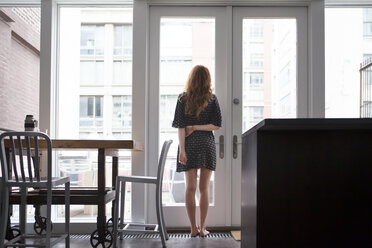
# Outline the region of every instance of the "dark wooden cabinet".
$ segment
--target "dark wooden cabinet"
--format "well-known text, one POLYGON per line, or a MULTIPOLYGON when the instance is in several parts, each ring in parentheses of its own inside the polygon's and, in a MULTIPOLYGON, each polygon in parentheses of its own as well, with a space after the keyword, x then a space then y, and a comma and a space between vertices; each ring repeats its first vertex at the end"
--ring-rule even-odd
POLYGON ((260 248, 289 247, 303 248, 310 247, 314 248, 323 247, 347 248, 356 247, 372 247, 372 119, 266 119, 244 134, 242 138, 242 212, 241 218, 242 232, 242 239, 241 243, 243 248, 260 248))

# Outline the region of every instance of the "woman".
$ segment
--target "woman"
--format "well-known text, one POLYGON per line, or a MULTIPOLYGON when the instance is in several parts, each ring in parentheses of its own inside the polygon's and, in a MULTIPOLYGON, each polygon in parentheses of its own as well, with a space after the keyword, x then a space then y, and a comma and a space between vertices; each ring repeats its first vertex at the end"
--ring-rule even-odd
POLYGON ((205 225, 209 204, 209 188, 211 173, 216 169, 216 150, 213 132, 211 131, 218 130, 221 126, 221 114, 217 98, 212 92, 211 85, 211 77, 208 69, 201 65, 197 65, 191 71, 188 78, 184 92, 179 95, 172 127, 178 128, 179 143, 177 161, 177 172, 185 171, 186 183, 186 190, 185 194, 186 208, 191 227, 191 238, 199 235, 203 237, 209 234, 205 225), (195 196, 197 185, 197 170, 200 169, 199 189, 200 197, 199 203, 200 209, 200 224, 199 229, 196 223, 196 211, 195 196))

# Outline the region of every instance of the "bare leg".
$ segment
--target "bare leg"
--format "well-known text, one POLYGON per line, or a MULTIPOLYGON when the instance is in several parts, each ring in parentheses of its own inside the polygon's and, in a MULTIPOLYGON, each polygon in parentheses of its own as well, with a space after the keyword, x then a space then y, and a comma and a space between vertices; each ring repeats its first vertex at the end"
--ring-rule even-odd
POLYGON ((199 206, 200 204, 200 236, 205 236, 209 234, 209 233, 206 229, 206 225, 205 223, 208 211, 209 203, 209 190, 210 180, 212 172, 211 170, 205 168, 201 168, 200 175, 199 187, 200 197, 199 206))
POLYGON ((191 169, 185 172, 186 178, 186 190, 185 194, 186 208, 187 212, 190 222, 191 227, 191 231, 190 235, 193 237, 197 235, 199 231, 198 230, 196 223, 196 210, 195 195, 197 184, 197 169, 191 169))

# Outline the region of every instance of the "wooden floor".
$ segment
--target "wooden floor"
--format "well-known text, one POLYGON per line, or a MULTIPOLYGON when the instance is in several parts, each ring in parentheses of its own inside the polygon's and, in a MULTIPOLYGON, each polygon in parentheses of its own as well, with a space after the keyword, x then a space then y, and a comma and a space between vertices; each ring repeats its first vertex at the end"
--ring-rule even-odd
MULTIPOLYGON (((236 241, 232 238, 228 237, 229 238, 208 238, 210 237, 203 238, 198 237, 194 238, 170 238, 167 242, 167 247, 170 248, 240 248, 240 242, 236 241)), ((162 245, 160 239, 142 238, 131 238, 123 240, 118 242, 118 248, 162 248, 162 245)), ((70 245, 71 248, 91 248, 90 242, 88 238, 71 238, 70 245)), ((63 242, 53 247, 60 248, 65 247, 64 243, 63 242)))

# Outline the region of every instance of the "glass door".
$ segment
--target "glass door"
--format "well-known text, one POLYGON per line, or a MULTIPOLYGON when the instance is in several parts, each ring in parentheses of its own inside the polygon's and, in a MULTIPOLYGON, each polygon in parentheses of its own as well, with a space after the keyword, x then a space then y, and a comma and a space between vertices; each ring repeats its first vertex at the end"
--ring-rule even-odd
MULTIPOLYGON (((224 108, 226 95, 224 95, 226 84, 226 28, 224 8, 162 7, 151 7, 150 12, 150 74, 149 97, 150 101, 149 124, 150 128, 149 143, 150 161, 157 161, 162 144, 167 139, 172 139, 173 143, 169 152, 164 175, 163 192, 163 201, 165 218, 168 226, 188 226, 188 220, 185 208, 185 178, 183 173, 176 173, 176 164, 178 141, 178 130, 171 127, 178 95, 183 92, 188 75, 193 66, 201 64, 209 68, 211 74, 214 93, 218 98, 222 108, 224 108)), ((226 169, 224 156, 218 156, 217 163, 217 170, 212 176, 210 188, 210 200, 209 217, 207 221, 209 225, 225 225, 226 192, 224 175, 226 169)), ((215 133, 215 140, 219 141, 219 136, 224 136, 224 127, 215 133)), ((148 216, 156 216, 149 209, 148 216)), ((150 173, 154 173, 156 168, 150 168, 150 173)), ((219 153, 219 147, 217 142, 217 153, 219 153)))
POLYGON ((307 8, 259 8, 233 8, 233 91, 232 122, 233 132, 232 143, 232 177, 236 179, 232 185, 232 191, 237 193, 232 195, 232 223, 240 223, 241 181, 241 135, 262 120, 268 118, 290 118, 307 117, 307 12, 307 8))
MULTIPOLYGON (((177 97, 183 90, 190 69, 197 64, 206 65, 211 70, 214 92, 219 100, 223 116, 223 127, 215 135, 217 154, 217 168, 211 183, 210 207, 207 222, 211 226, 227 226, 240 225, 241 191, 241 134, 249 129, 265 118, 308 118, 308 78, 307 7, 222 7, 150 7, 150 30, 149 119, 149 161, 156 161, 163 141, 170 138, 174 140, 168 159, 164 176, 163 199, 165 218, 168 226, 189 226, 184 203, 185 180, 183 173, 175 173, 178 141, 177 130, 171 128, 177 97)), ((147 216, 157 216, 149 208, 147 216)), ((151 174, 155 174, 156 166, 149 168, 151 174)))

